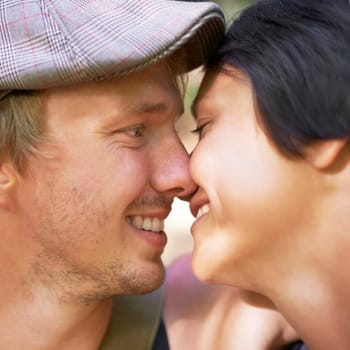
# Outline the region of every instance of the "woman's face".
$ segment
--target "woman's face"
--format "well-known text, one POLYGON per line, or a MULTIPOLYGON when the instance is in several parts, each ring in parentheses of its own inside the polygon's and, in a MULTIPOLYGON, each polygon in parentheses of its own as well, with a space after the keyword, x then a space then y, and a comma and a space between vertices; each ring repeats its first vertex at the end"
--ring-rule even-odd
POLYGON ((313 219, 312 208, 315 190, 312 179, 314 172, 309 164, 303 160, 288 159, 279 152, 263 131, 256 115, 250 82, 242 73, 235 71, 235 77, 222 73, 208 72, 203 82, 193 108, 200 134, 200 140, 192 154, 190 168, 194 180, 200 188, 191 201, 191 211, 197 218, 191 229, 194 240, 193 268, 199 278, 208 282, 231 284, 260 292, 262 278, 275 278, 279 272, 284 273, 288 265, 295 256, 296 249, 305 247, 305 231, 313 219))

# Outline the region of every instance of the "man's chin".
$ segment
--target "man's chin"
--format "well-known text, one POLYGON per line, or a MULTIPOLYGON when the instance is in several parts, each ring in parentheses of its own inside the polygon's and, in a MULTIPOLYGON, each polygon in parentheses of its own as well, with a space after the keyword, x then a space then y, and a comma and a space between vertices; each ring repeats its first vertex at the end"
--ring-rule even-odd
POLYGON ((124 281, 124 290, 122 294, 145 294, 150 293, 156 290, 161 287, 164 282, 165 278, 165 269, 163 263, 159 262, 160 263, 151 264, 154 266, 143 269, 136 274, 133 278, 129 278, 128 280, 124 281))

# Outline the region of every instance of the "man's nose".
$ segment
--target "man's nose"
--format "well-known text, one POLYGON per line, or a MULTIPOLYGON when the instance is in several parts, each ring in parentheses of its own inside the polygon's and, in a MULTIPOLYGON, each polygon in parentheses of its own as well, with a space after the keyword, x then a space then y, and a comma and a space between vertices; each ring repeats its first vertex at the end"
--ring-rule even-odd
POLYGON ((157 192, 168 193, 174 197, 178 197, 184 200, 188 200, 193 193, 197 190, 197 186, 193 181, 190 175, 189 168, 189 155, 180 141, 177 136, 169 137, 152 152, 152 172, 151 176, 152 178, 151 185, 157 192))

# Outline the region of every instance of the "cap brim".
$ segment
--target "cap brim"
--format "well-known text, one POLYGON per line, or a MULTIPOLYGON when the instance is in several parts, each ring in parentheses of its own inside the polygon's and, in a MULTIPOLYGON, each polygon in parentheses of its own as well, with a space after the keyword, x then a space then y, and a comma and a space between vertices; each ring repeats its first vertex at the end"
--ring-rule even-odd
POLYGON ((45 7, 40 1, 26 2, 23 9, 22 2, 18 2, 21 9, 16 9, 16 5, 2 7, 2 19, 6 18, 6 23, 1 23, 2 31, 0 38, 0 57, 1 63, 0 97, 7 94, 5 90, 24 89, 41 89, 84 81, 105 79, 114 76, 124 75, 158 61, 180 49, 186 50, 188 63, 187 70, 193 69, 201 65, 217 47, 225 32, 224 16, 220 8, 213 3, 155 0, 110 0, 98 1, 70 0, 50 1, 44 0, 45 7), (25 19, 17 14, 24 11, 33 14, 25 19))

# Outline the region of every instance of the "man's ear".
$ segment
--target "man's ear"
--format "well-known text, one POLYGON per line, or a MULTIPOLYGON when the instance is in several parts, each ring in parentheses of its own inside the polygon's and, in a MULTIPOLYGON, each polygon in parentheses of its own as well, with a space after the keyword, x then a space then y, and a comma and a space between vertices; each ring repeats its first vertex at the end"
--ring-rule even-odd
POLYGON ((17 180, 17 173, 12 163, 8 161, 0 161, 0 209, 11 210, 14 205, 14 190, 17 180))
POLYGON ((325 139, 313 143, 309 145, 304 148, 304 158, 315 168, 321 170, 327 169, 336 163, 338 157, 342 151, 346 146, 348 142, 348 139, 325 139))

